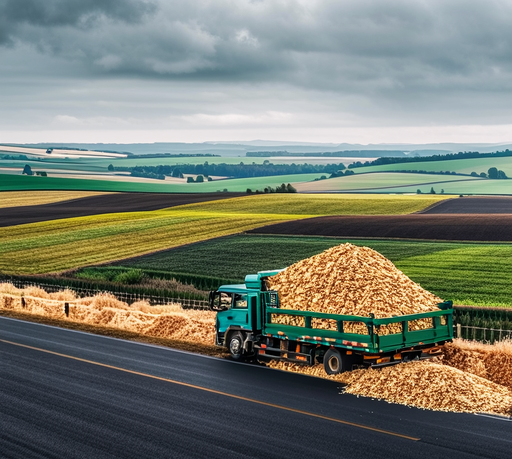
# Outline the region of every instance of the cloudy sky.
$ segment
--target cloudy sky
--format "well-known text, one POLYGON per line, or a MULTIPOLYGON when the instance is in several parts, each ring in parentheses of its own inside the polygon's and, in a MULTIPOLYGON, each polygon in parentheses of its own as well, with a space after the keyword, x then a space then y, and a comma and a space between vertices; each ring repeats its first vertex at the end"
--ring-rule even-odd
POLYGON ((507 142, 512 141, 512 0, 501 0, 77 0, 0 0, 0 142, 192 142, 260 139, 342 143, 507 142))

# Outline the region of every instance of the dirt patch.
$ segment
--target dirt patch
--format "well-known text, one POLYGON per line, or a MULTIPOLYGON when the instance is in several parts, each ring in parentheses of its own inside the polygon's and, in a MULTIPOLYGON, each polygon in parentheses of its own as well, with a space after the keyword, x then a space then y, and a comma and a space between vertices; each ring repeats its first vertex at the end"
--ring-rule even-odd
POLYGON ((419 213, 424 214, 512 214, 512 197, 504 196, 491 197, 475 196, 473 197, 466 197, 442 201, 419 213))
POLYGON ((512 241, 512 215, 496 214, 485 215, 481 214, 461 214, 457 215, 439 214, 412 214, 397 216, 337 216, 319 217, 270 225, 252 230, 247 233, 286 235, 310 235, 357 238, 383 238, 464 241, 508 242, 512 241))
POLYGON ((117 193, 115 194, 95 196, 48 204, 32 206, 14 207, 2 209, 2 218, 0 222, 0 227, 4 227, 36 222, 109 213, 147 211, 157 210, 182 205, 231 198, 245 195, 245 193, 185 193, 181 194, 169 193, 117 193))

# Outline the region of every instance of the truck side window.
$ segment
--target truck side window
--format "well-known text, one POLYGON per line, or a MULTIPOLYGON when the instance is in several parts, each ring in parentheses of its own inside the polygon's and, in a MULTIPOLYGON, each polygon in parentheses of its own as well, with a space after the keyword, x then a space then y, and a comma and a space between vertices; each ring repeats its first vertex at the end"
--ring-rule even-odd
POLYGON ((236 308, 246 308, 248 307, 247 300, 247 295, 237 294, 235 294, 234 297, 234 303, 233 307, 236 308))
POLYGON ((231 308, 232 304, 232 295, 231 293, 221 292, 220 297, 221 308, 222 307, 226 309, 227 309, 231 308))

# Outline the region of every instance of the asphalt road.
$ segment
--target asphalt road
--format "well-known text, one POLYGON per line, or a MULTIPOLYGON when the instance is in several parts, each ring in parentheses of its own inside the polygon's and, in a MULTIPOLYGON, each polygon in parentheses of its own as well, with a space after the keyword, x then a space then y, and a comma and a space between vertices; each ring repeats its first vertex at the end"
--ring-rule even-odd
POLYGON ((335 382, 156 347, 4 318, 0 318, 0 458, 175 458, 183 457, 234 458, 243 457, 266 458, 441 458, 509 458, 512 450, 512 422, 504 419, 474 415, 424 411, 339 393, 335 382))

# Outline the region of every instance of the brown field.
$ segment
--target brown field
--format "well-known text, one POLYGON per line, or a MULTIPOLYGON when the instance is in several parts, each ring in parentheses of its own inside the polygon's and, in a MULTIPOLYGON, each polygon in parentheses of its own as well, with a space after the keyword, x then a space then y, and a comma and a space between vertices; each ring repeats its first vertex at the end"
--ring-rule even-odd
POLYGON ((426 214, 512 214, 512 197, 504 196, 489 197, 477 196, 472 197, 467 197, 442 201, 419 213, 426 214))
MULTIPOLYGON (((105 194, 41 205, 35 205, 19 207, 9 207, 2 210, 2 217, 0 221, 0 227, 4 227, 51 220, 120 212, 129 212, 157 210, 182 205, 230 198, 245 195, 244 193, 186 193, 182 194, 162 193, 117 193, 113 194, 105 194)), ((6 196, 11 192, 6 192, 1 194, 6 196)), ((32 192, 35 196, 41 192, 32 192)))
POLYGON ((464 241, 508 242, 512 241, 512 215, 498 214, 411 214, 396 216, 337 216, 319 217, 270 225, 249 231, 249 233, 285 235, 312 235, 357 238, 383 238, 464 241))

